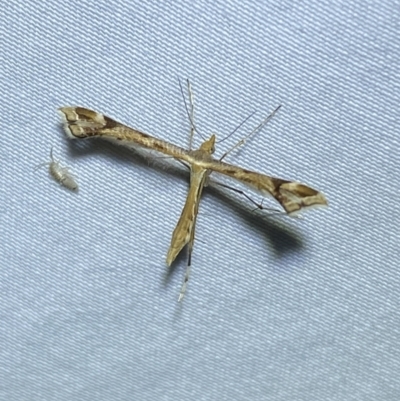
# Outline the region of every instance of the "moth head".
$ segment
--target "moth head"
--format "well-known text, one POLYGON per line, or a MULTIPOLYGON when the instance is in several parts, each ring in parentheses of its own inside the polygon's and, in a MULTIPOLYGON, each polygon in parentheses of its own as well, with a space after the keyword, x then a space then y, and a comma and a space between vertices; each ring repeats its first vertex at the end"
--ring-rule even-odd
POLYGON ((213 154, 215 151, 215 145, 216 137, 214 134, 200 146, 200 150, 201 150, 208 153, 209 154, 213 154))

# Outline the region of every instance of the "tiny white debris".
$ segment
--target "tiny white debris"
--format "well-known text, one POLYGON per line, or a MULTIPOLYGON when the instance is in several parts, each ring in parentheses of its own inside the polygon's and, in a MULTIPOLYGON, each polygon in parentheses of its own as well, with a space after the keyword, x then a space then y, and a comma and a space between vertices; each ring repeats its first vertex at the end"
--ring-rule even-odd
POLYGON ((58 160, 54 159, 53 152, 53 146, 50 152, 51 161, 42 164, 37 167, 39 168, 45 165, 48 166, 51 176, 58 182, 63 186, 71 190, 75 191, 78 189, 78 185, 70 172, 68 167, 63 167, 58 160))

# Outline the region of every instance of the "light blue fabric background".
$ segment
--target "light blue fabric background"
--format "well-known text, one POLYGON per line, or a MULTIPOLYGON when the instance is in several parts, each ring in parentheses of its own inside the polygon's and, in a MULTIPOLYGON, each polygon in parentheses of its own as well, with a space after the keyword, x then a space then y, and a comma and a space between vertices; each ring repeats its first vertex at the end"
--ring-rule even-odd
POLYGON ((400 276, 399 272, 400 118, 400 3, 396 1, 231 1, 155 2, 123 1, 6 1, 0 12, 0 132, 1 136, 0 271, 0 400, 234 400, 259 401, 400 400, 400 276), (248 125, 218 148, 219 156, 280 103, 284 106, 269 126, 228 160, 239 165, 279 177, 299 180, 323 191, 331 202, 328 210, 308 212, 303 220, 262 216, 245 200, 225 190, 207 190, 203 197, 198 222, 191 280, 183 305, 176 303, 185 268, 184 254, 169 274, 165 264, 166 253, 187 192, 187 173, 155 166, 126 149, 100 141, 72 142, 62 132, 55 108, 64 105, 84 105, 156 136, 184 146, 188 144, 188 125, 177 79, 191 78, 196 98, 196 122, 201 132, 225 137, 253 110, 259 111, 248 125), (81 189, 76 195, 53 182, 44 168, 34 172, 35 165, 48 161, 51 145, 57 157, 75 173, 81 189))

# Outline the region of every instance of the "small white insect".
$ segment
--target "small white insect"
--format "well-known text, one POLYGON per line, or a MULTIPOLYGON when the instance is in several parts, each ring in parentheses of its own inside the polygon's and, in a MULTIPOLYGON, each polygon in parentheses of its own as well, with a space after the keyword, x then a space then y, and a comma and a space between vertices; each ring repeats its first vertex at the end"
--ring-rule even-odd
POLYGON ((53 146, 50 152, 51 161, 42 164, 38 166, 36 170, 43 166, 48 166, 51 176, 58 182, 63 186, 71 190, 75 191, 78 189, 78 185, 70 172, 68 167, 63 167, 58 160, 55 160, 53 156, 53 146))

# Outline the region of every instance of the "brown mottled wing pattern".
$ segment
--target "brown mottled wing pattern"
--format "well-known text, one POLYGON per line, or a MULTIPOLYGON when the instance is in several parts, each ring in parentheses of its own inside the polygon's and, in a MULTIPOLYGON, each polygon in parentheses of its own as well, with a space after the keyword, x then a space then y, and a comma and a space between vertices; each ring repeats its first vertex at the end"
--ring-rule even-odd
POLYGON ((163 153, 184 161, 191 165, 195 164, 205 169, 232 177, 257 190, 266 196, 272 196, 280 203, 287 213, 293 215, 304 210, 317 207, 327 206, 328 202, 322 193, 304 184, 296 182, 284 180, 248 170, 210 158, 203 159, 200 155, 177 146, 121 124, 112 119, 94 111, 81 107, 61 107, 60 112, 64 121, 64 127, 67 135, 73 138, 85 138, 95 136, 100 136, 117 142, 130 144, 134 143, 163 153))

